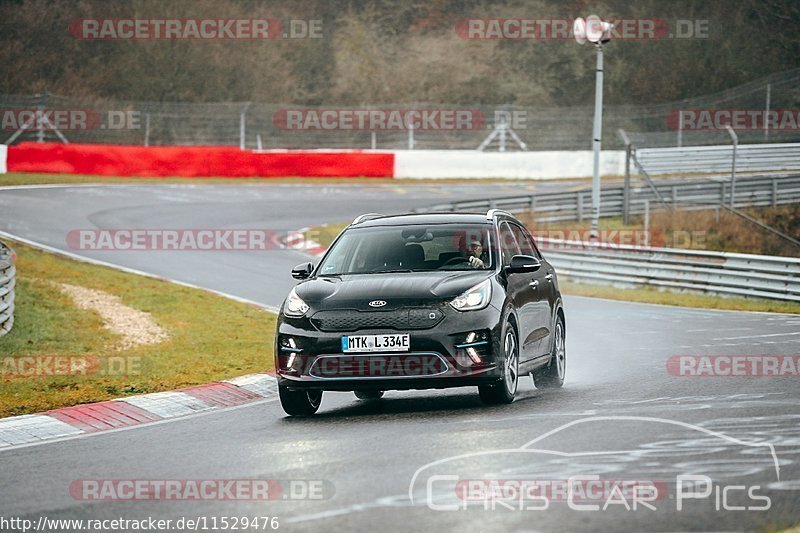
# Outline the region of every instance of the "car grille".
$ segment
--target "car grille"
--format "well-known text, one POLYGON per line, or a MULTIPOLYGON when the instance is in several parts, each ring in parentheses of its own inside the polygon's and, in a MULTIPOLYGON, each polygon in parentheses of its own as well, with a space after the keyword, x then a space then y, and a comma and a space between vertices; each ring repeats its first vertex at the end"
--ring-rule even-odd
POLYGON ((328 379, 374 378, 393 379, 428 377, 441 375, 448 370, 448 366, 441 356, 431 353, 411 353, 407 354, 377 355, 347 354, 332 356, 321 356, 316 359, 309 371, 309 375, 317 378, 328 379))
POLYGON ((440 323, 444 317, 444 313, 438 309, 399 309, 390 311, 374 311, 340 310, 320 311, 314 314, 311 318, 312 323, 321 331, 332 332, 355 331, 367 329, 381 329, 410 330, 429 329, 440 323))

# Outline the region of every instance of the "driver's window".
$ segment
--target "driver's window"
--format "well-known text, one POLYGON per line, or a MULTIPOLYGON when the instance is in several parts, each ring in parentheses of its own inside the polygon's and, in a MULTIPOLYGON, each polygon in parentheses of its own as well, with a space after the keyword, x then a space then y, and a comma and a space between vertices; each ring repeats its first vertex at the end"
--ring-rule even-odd
POLYGON ((509 265, 513 256, 520 254, 520 249, 512 232, 507 223, 503 222, 500 227, 500 246, 503 259, 503 265, 509 265))
POLYGON ((535 248, 531 240, 523 229, 519 226, 513 223, 511 226, 515 237, 520 247, 522 254, 534 257, 539 257, 539 253, 536 253, 535 248))

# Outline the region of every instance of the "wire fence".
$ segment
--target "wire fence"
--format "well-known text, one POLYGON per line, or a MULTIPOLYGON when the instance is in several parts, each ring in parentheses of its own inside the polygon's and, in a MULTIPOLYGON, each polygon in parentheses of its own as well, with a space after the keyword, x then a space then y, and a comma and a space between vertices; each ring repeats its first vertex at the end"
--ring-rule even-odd
MULTIPOLYGON (((591 150, 593 107, 545 108, 497 105, 386 104, 343 108, 238 102, 228 103, 180 103, 100 100, 45 93, 37 95, 0 95, 3 128, 1 142, 11 144, 22 141, 99 143, 145 145, 227 145, 250 149, 477 149, 484 143, 486 150, 591 150), (506 132, 483 143, 497 128, 506 132)), ((662 104, 643 106, 604 106, 603 149, 620 149, 624 147, 615 132, 622 127, 637 147, 657 147, 728 144, 729 134, 715 122, 719 115, 728 120, 739 120, 730 114, 737 111, 743 120, 736 129, 741 143, 800 142, 800 68, 766 77, 719 93, 662 104)))

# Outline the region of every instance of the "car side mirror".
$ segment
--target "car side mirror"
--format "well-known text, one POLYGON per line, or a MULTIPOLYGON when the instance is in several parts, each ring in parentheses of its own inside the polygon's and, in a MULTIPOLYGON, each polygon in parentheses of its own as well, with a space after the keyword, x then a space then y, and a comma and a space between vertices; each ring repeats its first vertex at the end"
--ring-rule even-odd
POLYGON ((541 266, 541 261, 536 257, 525 255, 516 255, 512 257, 510 264, 506 268, 507 273, 517 273, 536 272, 541 266))
POLYGON ((313 263, 307 262, 296 266, 292 269, 291 274, 293 278, 302 280, 309 278, 313 270, 313 263))

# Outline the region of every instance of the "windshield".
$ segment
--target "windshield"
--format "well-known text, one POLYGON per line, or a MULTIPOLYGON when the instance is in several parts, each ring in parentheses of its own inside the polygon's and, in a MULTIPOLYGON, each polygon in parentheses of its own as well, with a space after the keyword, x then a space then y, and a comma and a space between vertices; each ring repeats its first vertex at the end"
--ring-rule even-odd
POLYGON ((318 269, 318 276, 390 272, 412 272, 442 270, 492 270, 495 266, 496 254, 491 232, 492 226, 487 224, 438 224, 434 225, 414 225, 386 226, 348 229, 336 242, 318 269))

